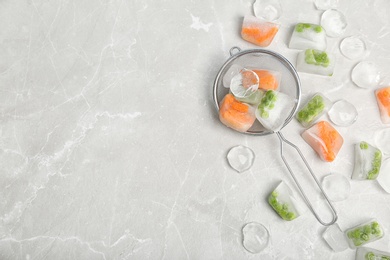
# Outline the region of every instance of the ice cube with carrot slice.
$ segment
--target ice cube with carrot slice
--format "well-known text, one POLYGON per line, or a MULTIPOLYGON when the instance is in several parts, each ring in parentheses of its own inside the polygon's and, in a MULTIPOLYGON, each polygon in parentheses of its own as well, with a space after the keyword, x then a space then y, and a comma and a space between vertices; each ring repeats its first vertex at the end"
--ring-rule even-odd
POLYGON ((343 138, 335 128, 329 123, 325 121, 321 121, 319 122, 303 132, 302 135, 303 139, 315 150, 322 160, 327 162, 331 162, 335 160, 337 155, 343 144, 343 138))
POLYGON ((219 105, 219 117, 221 122, 225 125, 231 128, 240 132, 246 132, 253 124, 256 119, 255 114, 255 109, 251 106, 245 103, 238 101, 233 95, 229 93, 223 99, 219 105))
POLYGON ((281 73, 277 71, 265 70, 267 69, 248 68, 250 69, 255 73, 256 73, 259 79, 259 84, 258 88, 264 90, 278 90, 280 85, 281 77, 281 73))
POLYGON ((245 40, 261 47, 266 47, 270 45, 279 29, 279 25, 275 23, 269 22, 263 20, 253 16, 248 15, 244 17, 241 32, 241 37, 245 40))
POLYGON ((390 124, 390 87, 385 87, 383 88, 377 89, 375 92, 377 102, 380 113, 381 121, 385 124, 390 124))

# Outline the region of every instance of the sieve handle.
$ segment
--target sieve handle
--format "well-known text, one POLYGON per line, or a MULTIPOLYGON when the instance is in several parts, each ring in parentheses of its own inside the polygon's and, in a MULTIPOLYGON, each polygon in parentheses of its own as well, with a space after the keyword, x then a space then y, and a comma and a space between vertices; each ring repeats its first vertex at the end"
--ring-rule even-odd
POLYGON ((276 133, 279 138, 280 142, 281 152, 281 156, 284 163, 292 177, 305 201, 307 205, 313 214, 320 223, 325 226, 329 226, 333 224, 337 221, 338 217, 336 212, 333 206, 328 197, 322 188, 318 180, 315 176, 312 170, 304 156, 298 147, 286 139, 285 138, 282 134, 282 133, 278 131, 276 133), (283 145, 284 143, 289 145, 295 149, 298 153, 305 164, 310 173, 312 177, 315 181, 330 208, 332 212, 333 217, 332 221, 327 223, 327 222, 322 221, 322 220, 314 209, 310 201, 304 192, 300 184, 296 178, 285 157, 284 158, 283 149, 283 145))

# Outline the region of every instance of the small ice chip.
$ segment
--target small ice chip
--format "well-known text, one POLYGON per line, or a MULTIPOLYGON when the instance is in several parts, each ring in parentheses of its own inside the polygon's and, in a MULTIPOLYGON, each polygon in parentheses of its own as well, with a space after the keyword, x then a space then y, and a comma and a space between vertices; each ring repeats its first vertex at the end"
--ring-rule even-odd
POLYGON ((344 14, 334 9, 329 9, 322 14, 321 21, 321 25, 325 30, 327 35, 331 37, 338 37, 343 35, 347 26, 347 22, 345 17, 344 14))
POLYGON ((253 6, 254 13, 257 18, 261 18, 267 21, 272 21, 276 20, 281 16, 282 12, 282 8, 279 0, 256 0, 253 6))
POLYGON ((376 146, 380 149, 385 156, 390 156, 390 128, 384 128, 386 129, 379 130, 374 133, 375 138, 375 142, 376 146))
POLYGON ((317 9, 320 10, 336 9, 338 5, 338 0, 315 0, 314 3, 317 9))
POLYGON ((230 165, 233 169, 240 173, 245 171, 251 168, 253 164, 255 158, 255 154, 254 153, 250 148, 243 146, 239 145, 234 147, 230 149, 227 155, 227 158, 230 165))
POLYGON ((340 100, 336 102, 335 102, 331 108, 328 112, 328 115, 331 121, 335 124, 339 126, 343 126, 344 127, 352 125, 357 119, 358 115, 357 108, 356 110, 355 106, 345 100, 340 100))
POLYGON ((388 193, 390 193, 390 158, 387 158, 382 164, 381 170, 381 174, 377 177, 377 180, 381 187, 388 193))
POLYGON ((268 231, 262 224, 254 222, 252 222, 245 225, 242 230, 243 241, 243 245, 246 250, 253 254, 255 254, 259 253, 265 249, 268 243, 269 239, 269 235, 268 231))
POLYGON ((322 181, 322 187, 327 195, 331 201, 341 201, 347 199, 349 196, 351 187, 350 184, 349 180, 344 176, 339 174, 334 174, 334 173, 324 177, 322 181))
POLYGON ((345 238, 344 231, 343 233, 337 223, 326 228, 325 232, 323 233, 323 237, 324 239, 332 249, 336 252, 340 252, 345 250, 348 248, 348 244, 345 238))
POLYGON ((360 38, 355 36, 351 36, 343 39, 340 45, 340 50, 343 55, 348 58, 352 60, 355 59, 363 58, 366 52, 366 46, 364 41, 360 38))
POLYGON ((364 61, 359 63, 353 68, 351 76, 352 80, 358 87, 365 88, 371 88, 375 87, 379 84, 380 78, 380 74, 378 69, 376 65, 372 62, 371 62, 364 61))

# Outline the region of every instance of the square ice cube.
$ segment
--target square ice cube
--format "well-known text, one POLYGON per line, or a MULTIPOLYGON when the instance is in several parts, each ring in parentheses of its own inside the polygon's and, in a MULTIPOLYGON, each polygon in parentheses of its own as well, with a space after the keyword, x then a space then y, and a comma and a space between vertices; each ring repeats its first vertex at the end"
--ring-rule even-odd
POLYGON ((297 120, 305 127, 309 126, 313 123, 325 113, 331 107, 332 103, 330 100, 320 93, 316 93, 298 112, 296 116, 297 120))
POLYGON ((322 51, 326 50, 327 45, 326 38, 326 34, 324 29, 320 25, 305 23, 298 23, 295 27, 289 43, 289 48, 302 50, 311 49, 322 50, 322 51))
POLYGON ((380 150, 364 141, 355 144, 355 163, 353 172, 352 179, 359 180, 372 180, 376 179, 379 173, 381 168, 382 154, 380 150))
POLYGON ((324 51, 317 50, 313 49, 308 49, 303 51, 298 54, 297 61, 297 70, 300 72, 315 74, 326 76, 332 76, 333 74, 335 63, 335 56, 324 51))

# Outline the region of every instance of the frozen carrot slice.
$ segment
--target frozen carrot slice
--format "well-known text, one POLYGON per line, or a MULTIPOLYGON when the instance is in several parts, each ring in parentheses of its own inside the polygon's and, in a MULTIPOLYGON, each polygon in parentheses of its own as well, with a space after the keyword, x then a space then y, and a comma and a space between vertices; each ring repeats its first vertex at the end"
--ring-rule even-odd
POLYGON ((378 105, 380 112, 381 119, 384 124, 389 124, 390 122, 390 87, 384 87, 386 88, 382 88, 375 91, 375 93, 378 105))
POLYGON ((231 94, 227 94, 221 102, 219 112, 219 117, 222 123, 231 128, 241 132, 246 132, 253 124, 256 118, 254 108, 244 103, 240 102, 231 94))
POLYGON ((255 72, 259 78, 259 89, 268 90, 277 90, 279 86, 279 83, 280 73, 276 72, 272 72, 267 70, 253 70, 253 72, 255 72))
POLYGON ((302 135, 303 139, 315 150, 322 160, 329 162, 332 162, 336 157, 343 144, 343 140, 342 136, 338 133, 336 129, 331 126, 328 122, 324 121, 320 121, 315 125, 303 132, 302 135))
POLYGON ((242 38, 247 41, 262 47, 267 47, 272 41, 279 29, 279 25, 274 23, 264 21, 260 19, 253 16, 245 16, 243 21, 241 33, 242 38))

